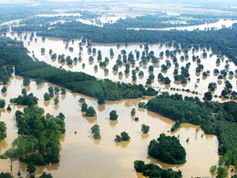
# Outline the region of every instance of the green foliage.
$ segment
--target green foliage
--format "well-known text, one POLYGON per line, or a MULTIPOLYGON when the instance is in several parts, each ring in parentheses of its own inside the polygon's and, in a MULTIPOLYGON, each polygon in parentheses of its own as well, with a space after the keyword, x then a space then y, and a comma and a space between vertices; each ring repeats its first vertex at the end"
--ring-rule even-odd
POLYGON ((182 164, 186 162, 186 154, 185 150, 182 146, 177 138, 173 136, 166 136, 165 134, 161 134, 159 138, 156 140, 152 140, 149 145, 148 150, 148 155, 155 158, 160 160, 163 162, 171 164, 182 164))
POLYGON ((38 103, 38 98, 36 98, 31 92, 28 96, 27 94, 19 95, 17 98, 11 99, 11 102, 19 105, 25 105, 30 106, 37 105, 38 103))
POLYGON ((32 163, 29 163, 27 166, 27 167, 26 171, 30 173, 31 174, 35 172, 36 168, 32 163))
POLYGON ((237 161, 237 123, 230 122, 223 120, 218 122, 217 135, 219 142, 219 152, 222 156, 223 155, 222 159, 226 165, 236 165, 237 161))
POLYGON ((51 97, 50 98, 50 94, 46 93, 44 95, 44 99, 45 101, 49 101, 51 97))
POLYGON ((130 140, 130 136, 127 134, 129 133, 123 132, 119 135, 116 135, 115 142, 129 141, 130 140))
POLYGON ((6 84, 10 78, 13 71, 12 66, 2 66, 1 61, 0 59, 0 82, 3 82, 3 84, 6 84))
POLYGON ((82 103, 81 110, 82 112, 86 112, 88 107, 86 103, 84 103, 86 102, 82 103))
POLYGON ((61 90, 61 95, 65 95, 66 93, 66 91, 63 87, 61 90))
POLYGON ((86 116, 88 117, 92 117, 96 116, 96 112, 94 108, 91 106, 86 110, 86 116))
POLYGON ((28 78, 24 78, 23 81, 23 86, 28 86, 30 83, 30 79, 28 78))
POLYGON ((144 163, 144 161, 143 161, 138 160, 134 161, 134 167, 136 171, 137 172, 142 173, 145 177, 152 178, 181 178, 182 176, 182 174, 179 170, 178 172, 174 171, 171 169, 166 170, 162 169, 157 165, 151 163, 147 164, 144 163))
POLYGON ((144 124, 142 124, 141 130, 143 134, 147 134, 149 132, 150 128, 150 127, 144 124))
POLYGON ((131 116, 135 116, 136 115, 136 111, 134 107, 131 112, 131 116))
POLYGON ((175 30, 171 31, 166 31, 134 30, 128 30, 122 27, 97 27, 92 25, 88 25, 78 22, 67 22, 69 23, 55 24, 49 31, 48 29, 41 32, 38 34, 45 36, 58 37, 66 39, 85 38, 91 40, 92 42, 105 43, 117 43, 140 42, 154 43, 161 42, 159 43, 174 42, 181 45, 183 49, 195 45, 200 46, 204 45, 206 46, 210 46, 214 52, 219 54, 221 53, 232 59, 237 64, 237 60, 236 56, 237 52, 237 47, 235 41, 237 32, 236 27, 232 29, 227 29, 204 31, 179 31, 175 30))
POLYGON ((4 108, 5 107, 5 103, 6 103, 4 99, 0 99, 0 108, 4 108))
POLYGON ((4 86, 1 90, 2 93, 6 93, 7 92, 7 88, 4 86))
POLYGON ((54 99, 54 105, 58 105, 59 103, 59 98, 57 97, 55 98, 54 99))
POLYGON ((188 98, 184 100, 181 95, 177 95, 170 96, 167 94, 163 94, 161 95, 148 101, 147 106, 148 109, 155 112, 159 113, 176 121, 193 123, 194 124, 198 124, 202 126, 203 130, 209 133, 215 133, 215 128, 214 119, 209 108, 208 108, 204 105, 197 98, 191 99, 193 98, 188 98))
POLYGON ((24 109, 24 112, 17 111, 15 115, 18 129, 18 134, 22 135, 13 142, 12 148, 6 151, 5 155, 10 158, 18 159, 24 162, 37 165, 44 165, 50 163, 57 163, 59 160, 59 149, 60 143, 59 141, 60 137, 65 131, 64 115, 61 113, 55 117, 49 114, 44 115, 44 110, 40 108, 36 107, 28 107, 24 109))
POLYGON ((207 101, 211 101, 212 99, 212 93, 210 92, 206 92, 205 94, 204 92, 204 96, 203 100, 207 101))
POLYGON ((0 141, 1 141, 6 138, 7 134, 6 131, 7 127, 6 129, 6 124, 4 122, 0 121, 0 141))
POLYGON ((121 28, 121 27, 126 28, 165 28, 170 27, 187 26, 194 25, 203 24, 207 22, 209 23, 214 22, 218 20, 218 16, 207 15, 203 16, 204 15, 188 14, 183 14, 179 16, 170 16, 164 13, 157 13, 154 15, 147 15, 129 18, 129 17, 125 19, 120 19, 114 23, 113 24, 109 24, 106 26, 121 28), (186 23, 177 23, 184 18, 186 23))
POLYGON ((159 113, 174 120, 180 124, 183 122, 187 122, 195 124, 200 125, 205 132, 209 134, 216 134, 219 142, 219 154, 222 155, 222 160, 225 165, 236 165, 237 159, 237 122, 236 118, 237 112, 237 102, 227 102, 223 103, 213 102, 202 102, 197 98, 192 98, 186 97, 184 98, 180 95, 173 95, 171 96, 166 93, 153 99, 149 100, 146 106, 149 110, 159 113))
POLYGON ((100 130, 100 129, 99 125, 95 124, 91 129, 91 131, 93 135, 94 139, 101 139, 100 130))
POLYGON ((141 97, 145 95, 156 95, 157 93, 155 90, 150 88, 146 89, 141 85, 136 85, 121 83, 116 83, 109 80, 98 80, 94 77, 93 77, 81 72, 72 72, 62 69, 50 66, 43 62, 37 61, 33 61, 27 54, 26 50, 21 43, 5 38, 0 38, 0 67, 5 66, 15 66, 15 71, 16 75, 24 76, 24 78, 28 78, 47 81, 55 84, 69 89, 74 92, 78 92, 86 95, 98 98, 103 98, 107 100, 115 100, 133 98, 137 98, 141 97))
POLYGON ((228 174, 229 173, 225 170, 226 169, 222 167, 218 167, 217 171, 217 175, 216 178, 226 178, 228 174))
POLYGON ((13 176, 9 173, 5 173, 1 172, 0 174, 0 178, 13 178, 13 176))
POLYGON ((44 172, 39 178, 52 178, 54 177, 50 174, 48 174, 44 172))
POLYGON ((217 167, 218 166, 214 165, 212 167, 211 165, 210 172, 212 176, 215 176, 217 172, 217 167))
POLYGON ((146 103, 144 102, 139 102, 138 105, 139 108, 146 108, 146 103))
POLYGON ((180 129, 181 123, 179 121, 175 121, 177 122, 172 126, 171 131, 171 132, 175 132, 179 127, 180 129))
POLYGON ((99 105, 105 104, 105 97, 102 95, 98 97, 98 101, 97 101, 99 105))
POLYGON ((109 119, 112 120, 117 120, 118 118, 117 112, 114 110, 112 111, 111 111, 109 115, 110 115, 109 119))

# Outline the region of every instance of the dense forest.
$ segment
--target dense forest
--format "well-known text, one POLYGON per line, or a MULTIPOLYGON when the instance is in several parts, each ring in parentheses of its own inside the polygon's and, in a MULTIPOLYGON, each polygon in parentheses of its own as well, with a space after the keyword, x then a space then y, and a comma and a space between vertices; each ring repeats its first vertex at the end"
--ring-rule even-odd
POLYGON ((236 165, 237 161, 237 122, 236 118, 237 114, 237 103, 235 102, 217 103, 219 102, 201 102, 198 98, 186 97, 184 98, 180 95, 176 94, 171 96, 167 93, 163 93, 165 94, 160 95, 153 99, 149 100, 146 106, 148 110, 161 114, 174 120, 181 123, 187 122, 190 123, 201 125, 202 129, 208 134, 213 134, 217 135, 219 142, 219 154, 222 155, 221 160, 227 165, 236 165))
POLYGON ((15 114, 18 130, 19 137, 13 142, 12 147, 3 154, 12 160, 14 159, 18 159, 29 164, 40 165, 45 165, 51 163, 55 163, 59 162, 59 158, 60 142, 59 142, 61 134, 65 133, 65 125, 64 121, 65 117, 62 113, 55 117, 49 114, 44 115, 44 111, 42 108, 34 107, 28 107, 24 109, 24 112, 18 111, 15 114))
MULTIPOLYGON (((72 91, 84 94, 90 96, 98 98, 104 98, 107 100, 116 100, 130 98, 137 98, 141 97, 145 95, 155 95, 158 93, 153 89, 149 88, 147 89, 140 85, 136 85, 121 83, 116 83, 109 80, 98 80, 94 77, 93 77, 81 72, 73 72, 67 71, 63 69, 59 69, 55 67, 52 67, 43 62, 33 61, 27 54, 26 50, 21 43, 5 38, 0 38, 0 67, 7 66, 15 66, 15 74, 28 78, 36 79, 36 81, 47 81, 72 90, 72 91)), ((0 79, 3 78, 7 80, 9 77, 9 75, 5 75, 5 73, 0 73, 0 79)))
POLYGON ((236 28, 234 25, 233 29, 227 29, 204 31, 178 31, 174 30, 170 31, 153 31, 139 30, 141 31, 133 30, 127 30, 126 28, 116 27, 103 27, 103 28, 91 25, 87 25, 79 22, 69 22, 62 24, 56 24, 52 26, 52 28, 39 32, 38 34, 44 36, 58 37, 63 38, 68 40, 78 38, 85 38, 91 40, 92 42, 105 43, 119 43, 140 42, 155 43, 159 42, 163 43, 170 42, 175 42, 181 44, 182 48, 188 48, 194 45, 203 46, 207 46, 212 48, 213 52, 225 55, 231 59, 237 64, 237 57, 236 59, 237 51, 237 44, 235 43, 237 34, 236 28))

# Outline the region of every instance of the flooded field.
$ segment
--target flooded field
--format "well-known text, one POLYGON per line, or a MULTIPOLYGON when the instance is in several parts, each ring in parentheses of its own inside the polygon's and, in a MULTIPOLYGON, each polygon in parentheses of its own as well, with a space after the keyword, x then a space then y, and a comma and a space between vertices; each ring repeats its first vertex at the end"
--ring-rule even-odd
MULTIPOLYGON (((66 132, 61 140, 60 163, 56 165, 50 165, 46 167, 38 167, 37 174, 43 171, 50 172, 54 177, 63 178, 70 174, 70 177, 97 178, 111 177, 116 178, 126 177, 133 178, 142 176, 136 173, 133 167, 133 162, 140 159, 149 162, 155 162, 164 168, 180 169, 183 173, 183 177, 200 176, 210 176, 209 167, 218 163, 218 142, 216 136, 205 135, 199 127, 189 124, 183 124, 180 129, 173 135, 179 136, 182 145, 185 147, 187 155, 187 162, 183 165, 170 165, 157 162, 147 156, 147 147, 151 139, 155 139, 162 133, 171 134, 169 131, 174 122, 169 119, 145 110, 139 109, 137 105, 139 101, 147 101, 146 99, 126 100, 115 102, 107 102, 102 106, 98 106, 95 99, 72 93, 68 89, 66 95, 59 96, 60 100, 59 105, 55 106, 53 101, 45 102, 43 98, 44 93, 48 91, 48 87, 53 85, 47 83, 37 85, 33 80, 28 88, 28 92, 32 92, 35 96, 39 98, 39 107, 44 108, 46 112, 56 115, 61 112, 65 114, 66 132), (88 105, 96 108, 97 118, 87 118, 82 115, 80 105, 78 101, 81 97, 85 98, 88 105), (131 138, 130 142, 118 143, 113 142, 116 135, 123 131, 127 131, 131 138), (100 126, 101 134, 101 140, 97 141, 93 139, 90 129, 96 123, 100 126), (109 111, 116 110, 119 116, 117 123, 109 121, 109 111), (150 126, 150 130, 149 134, 144 135, 140 132, 142 123, 150 126), (140 121, 135 121, 133 117, 129 114, 134 107, 136 110, 136 115, 140 121), (188 137, 190 141, 187 143, 186 141, 188 137)), ((17 129, 15 125, 14 114, 16 110, 24 108, 15 105, 9 114, 6 110, 1 111, 1 115, 0 120, 5 122, 7 126, 7 137, 4 141, 0 142, 0 148, 1 154, 9 148, 11 143, 17 136, 17 129)), ((6 105, 8 105, 10 98, 17 97, 20 93, 23 87, 23 79, 18 77, 13 77, 7 85, 7 94, 0 96, 6 100, 6 105)), ((13 163, 13 170, 15 177, 19 170, 25 176, 25 165, 15 161, 13 163)), ((10 160, 0 160, 0 171, 10 171, 10 160)), ((4 86, 0 85, 0 89, 4 86)))
MULTIPOLYGON (((98 106, 96 99, 73 93, 67 90, 66 95, 59 95, 59 105, 54 105, 53 99, 48 102, 44 102, 44 95, 52 84, 46 83, 38 85, 32 80, 27 89, 28 93, 32 92, 39 100, 39 107, 44 108, 45 112, 56 115, 62 112, 65 116, 66 132, 61 139, 60 163, 51 165, 37 167, 37 176, 45 171, 51 173, 54 177, 61 178, 69 177, 76 178, 142 178, 143 176, 135 172, 133 165, 134 160, 141 160, 158 164, 164 169, 171 168, 175 170, 181 170, 184 178, 195 177, 210 177, 209 169, 213 165, 218 164, 218 141, 216 136, 205 134, 199 126, 184 124, 174 133, 169 132, 174 123, 170 119, 138 107, 139 102, 147 102, 149 98, 111 102, 107 101, 105 105, 98 106), (182 165, 171 165, 162 163, 147 156, 147 148, 150 141, 159 137, 161 133, 178 136, 187 153, 187 162, 182 165), (78 101, 82 97, 86 99, 87 105, 96 108, 97 118, 85 117, 81 112, 81 107, 78 101), (127 132, 131 138, 130 142, 114 143, 115 136, 123 131, 127 132), (101 140, 94 140, 90 129, 95 124, 100 125, 101 140), (116 110, 119 116, 118 121, 109 121, 109 114, 112 110, 116 110), (142 134, 141 129, 142 123, 150 126, 149 134, 142 134), (136 108, 136 116, 140 119, 137 121, 130 115, 132 108, 136 108)), ((84 72, 97 78, 136 84, 149 85, 160 91, 167 91, 171 94, 177 93, 187 96, 196 96, 203 98, 204 93, 208 91, 209 82, 216 83, 217 87, 212 94, 218 96, 212 100, 221 101, 220 96, 227 80, 231 83, 233 91, 237 91, 237 66, 225 56, 219 56, 213 53, 211 49, 205 47, 201 48, 193 48, 188 51, 184 51, 171 44, 146 44, 142 43, 120 44, 91 44, 80 39, 68 41, 54 38, 42 38, 34 32, 26 32, 18 34, 10 30, 6 36, 23 42, 24 46, 28 49, 29 55, 35 60, 43 61, 52 66, 76 72, 84 72), (182 68, 188 68, 189 78, 186 83, 176 82, 174 74, 176 69, 180 75, 182 68), (159 73, 169 78, 170 84, 165 84, 158 80, 159 73), (218 78, 221 71, 227 72, 226 78, 218 78), (196 68, 200 63, 204 69, 200 72, 196 72, 196 68), (152 55, 153 59, 145 60, 148 55, 152 55), (162 69, 164 65, 168 66, 166 71, 162 69), (173 53, 177 61, 175 63, 173 53), (218 70, 218 74, 213 71, 218 70)), ((18 110, 23 110, 22 106, 12 106, 13 111, 0 110, 0 121, 5 121, 7 128, 7 138, 0 143, 0 153, 4 153, 18 136, 14 113, 18 110)), ((106 23, 113 23, 122 18, 128 17, 118 8, 119 17, 113 16, 102 16, 96 20, 80 19, 81 13, 40 14, 36 17, 44 17, 73 16, 83 23, 100 26, 106 23)), ((19 96, 23 87, 23 79, 15 75, 7 85, 7 94, 0 94, 0 98, 6 99, 6 106, 10 103, 10 99, 19 96)), ((215 23, 184 27, 177 27, 176 30, 205 30, 227 28, 231 27, 236 20, 220 20, 215 23)), ((26 175, 26 165, 17 161, 13 161, 13 175, 16 176, 20 170, 22 176, 26 175)), ((10 172, 10 160, 0 159, 0 172, 10 172)), ((21 19, 0 24, 7 25, 19 24, 21 19)), ((173 28, 153 30, 172 30, 173 28)), ((0 84, 0 90, 4 86, 0 84)))
POLYGON ((231 28, 233 24, 235 24, 237 21, 237 20, 228 20, 230 19, 224 20, 226 19, 221 19, 216 22, 211 23, 207 23, 199 25, 182 26, 178 27, 162 28, 130 28, 128 29, 141 30, 166 30, 164 31, 173 30, 178 30, 187 31, 200 30, 204 31, 209 30, 218 30, 224 28, 231 28))
POLYGON ((18 34, 9 32, 6 36, 23 42, 25 47, 29 50, 29 55, 41 61, 43 61, 53 66, 63 68, 72 71, 81 71, 101 79, 107 78, 113 81, 119 81, 127 83, 148 84, 160 90, 174 92, 173 88, 180 90, 175 92, 189 95, 195 92, 197 96, 203 97, 203 94, 208 91, 208 86, 210 82, 218 84, 212 95, 220 96, 222 91, 225 86, 225 80, 229 80, 232 85, 235 92, 237 89, 236 80, 237 74, 236 65, 225 57, 214 55, 211 49, 204 48, 192 49, 187 52, 177 49, 173 46, 168 46, 164 44, 151 44, 147 46, 143 44, 93 44, 89 47, 80 40, 75 40, 68 42, 66 42, 60 39, 50 38, 41 38, 34 34, 28 33, 18 34), (177 82, 174 77, 175 68, 179 75, 183 69, 181 68, 188 68, 189 78, 185 83, 177 82), (161 74, 165 77, 169 78, 171 84, 165 85, 158 80, 158 74, 161 74), (151 60, 145 60, 144 58, 151 54, 156 58, 155 62, 151 60), (228 75, 222 79, 218 78, 220 72, 225 71, 228 75), (196 69, 199 64, 203 65, 203 70, 197 74, 196 69), (173 52, 177 61, 176 65, 171 55, 173 52), (164 72, 162 65, 169 66, 164 72), (190 94, 181 90, 189 90, 190 94), (101 54, 101 60, 98 59, 99 53, 101 54), (216 69, 218 70, 218 74, 213 71, 216 69), (129 61, 129 55, 133 61, 129 61), (60 56, 64 58, 64 62, 60 57, 60 56), (135 73, 136 80, 133 79, 135 73), (113 56, 111 56, 111 51, 112 50, 113 56), (117 67, 115 72, 115 66, 117 67), (168 50, 168 55, 166 55, 168 50))

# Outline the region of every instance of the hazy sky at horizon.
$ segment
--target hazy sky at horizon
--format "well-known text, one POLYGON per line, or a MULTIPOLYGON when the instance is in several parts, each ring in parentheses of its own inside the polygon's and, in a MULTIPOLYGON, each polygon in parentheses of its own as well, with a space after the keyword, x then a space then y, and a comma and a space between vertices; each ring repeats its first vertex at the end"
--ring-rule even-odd
MULTIPOLYGON (((166 3, 172 3, 177 4, 181 3, 194 4, 209 4, 213 3, 215 5, 219 4, 217 3, 229 5, 237 4, 237 0, 153 0, 154 2, 159 3, 159 2, 166 3)), ((46 2, 44 1, 55 2, 90 2, 97 1, 101 2, 105 2, 112 1, 110 2, 116 1, 117 3, 117 0, 9 0, 0 0, 0 3, 4 4, 9 3, 13 4, 16 3, 24 3, 41 2, 46 2)), ((122 0, 124 2, 137 2, 139 1, 146 2, 146 0, 126 0, 122 0)), ((152 0, 147 0, 148 1, 150 2, 152 0)), ((122 1, 121 0, 119 1, 120 2, 122 1)))

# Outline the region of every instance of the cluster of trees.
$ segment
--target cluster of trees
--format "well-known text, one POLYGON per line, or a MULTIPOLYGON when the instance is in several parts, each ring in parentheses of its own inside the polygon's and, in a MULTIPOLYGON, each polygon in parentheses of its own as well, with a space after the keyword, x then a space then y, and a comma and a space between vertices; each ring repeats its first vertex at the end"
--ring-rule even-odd
POLYGON ((237 111, 237 102, 227 102, 223 103, 213 102, 208 101, 202 102, 197 98, 187 97, 183 97, 177 94, 171 96, 165 92, 164 94, 160 95, 153 99, 149 100, 146 106, 148 109, 157 113, 161 114, 174 120, 179 124, 185 122, 196 124, 201 126, 205 133, 210 134, 216 134, 219 141, 219 154, 222 155, 222 160, 225 165, 236 165, 237 159, 237 111))
POLYGON ((0 82, 3 82, 1 83, 6 84, 10 78, 13 72, 13 66, 9 65, 11 66, 2 66, 0 61, 0 70, 1 68, 0 73, 0 82))
POLYGON ((122 131, 120 135, 116 135, 115 142, 129 141, 130 140, 130 136, 127 134, 129 133, 123 132, 122 131))
POLYGON ((172 136, 166 136, 165 134, 161 134, 159 138, 156 140, 151 140, 149 145, 148 148, 148 155, 155 158, 160 160, 163 162, 171 164, 182 164, 186 162, 186 154, 185 150, 180 143, 180 142, 176 137, 172 136))
POLYGON ((13 178, 13 176, 9 173, 8 172, 6 173, 1 172, 0 174, 0 178, 13 178))
MULTIPOLYGON (((213 165, 215 166, 211 166, 210 171, 210 172, 213 177, 222 178, 228 177, 228 172, 224 167, 220 166, 213 165)), ((234 176, 231 176, 231 178, 236 178, 236 175, 232 175, 234 176)))
POLYGON ((91 106, 87 107, 89 106, 87 104, 84 100, 81 105, 81 111, 86 113, 84 114, 88 117, 95 117, 96 116, 96 112, 94 108, 91 106))
POLYGON ((137 172, 142 173, 145 177, 154 178, 152 177, 161 178, 181 178, 182 176, 182 175, 181 171, 174 171, 171 169, 166 169, 168 170, 161 169, 158 165, 150 163, 149 164, 145 164, 144 161, 139 160, 135 160, 137 161, 134 161, 134 167, 136 171, 137 172))
POLYGON ((99 125, 95 124, 91 129, 91 131, 93 135, 94 139, 101 139, 100 130, 100 129, 99 125))
POLYGON ((141 129, 141 130, 143 134, 147 134, 149 132, 150 128, 148 125, 142 124, 141 129))
POLYGON ((23 162, 30 164, 37 165, 45 165, 51 163, 58 163, 59 161, 60 141, 60 137, 65 131, 64 115, 61 113, 55 117, 49 114, 44 115, 44 111, 42 108, 34 107, 28 107, 24 109, 24 112, 16 111, 15 116, 17 124, 19 136, 13 143, 11 148, 3 154, 7 157, 12 161, 18 159, 23 162))
POLYGON ((163 93, 165 94, 160 95, 157 97, 148 101, 147 105, 146 105, 149 110, 159 113, 176 121, 183 122, 188 122, 201 125, 204 130, 209 133, 213 133, 215 132, 215 128, 211 127, 214 120, 209 108, 205 107, 205 105, 202 105, 198 98, 187 98, 186 96, 185 101, 182 96, 177 94, 171 96, 167 93, 163 93))
POLYGON ((109 115, 109 119, 113 121, 118 119, 118 115, 116 111, 114 110, 112 110, 109 115))
POLYGON ((231 81, 226 80, 225 82, 225 86, 221 93, 221 96, 225 98, 236 98, 237 94, 236 91, 233 91, 233 87, 231 83, 229 82, 231 81))
POLYGON ((63 94, 67 94, 66 93, 65 89, 61 88, 61 89, 57 87, 49 87, 48 90, 49 91, 44 94, 44 100, 47 101, 48 101, 56 95, 57 96, 60 94, 65 95, 63 94))
POLYGON ((7 135, 6 130, 6 124, 4 122, 0 121, 0 141, 1 141, 6 138, 7 135))
POLYGON ((27 93, 22 93, 22 95, 20 95, 16 98, 11 99, 11 102, 16 104, 19 105, 25 105, 30 106, 37 105, 38 103, 38 98, 33 95, 33 93, 31 93, 27 95, 27 93))
POLYGON ((171 79, 170 81, 169 77, 164 77, 162 73, 159 73, 158 76, 158 81, 159 81, 164 84, 167 85, 169 85, 171 83, 171 79))
POLYGON ((154 43, 161 42, 159 43, 171 42, 175 42, 179 44, 183 47, 190 47, 194 45, 210 46, 215 53, 221 53, 227 56, 231 59, 236 63, 237 63, 236 53, 237 55, 237 49, 235 41, 235 37, 237 33, 235 29, 227 29, 204 31, 175 31, 177 30, 169 31, 153 31, 139 30, 141 31, 133 30, 128 30, 122 27, 117 28, 109 27, 103 27, 103 28, 85 24, 78 22, 69 22, 67 23, 54 25, 50 30, 40 32, 39 34, 43 36, 49 36, 58 37, 66 39, 85 38, 91 40, 92 42, 109 43, 117 43, 140 42, 154 43))
POLYGON ((15 73, 26 78, 31 78, 40 81, 44 80, 72 90, 73 92, 77 92, 94 97, 98 98, 102 98, 108 100, 115 100, 131 98, 137 98, 141 97, 145 95, 153 96, 157 94, 155 90, 151 88, 145 88, 141 85, 137 85, 121 83, 116 83, 109 80, 98 80, 94 77, 93 77, 81 72, 73 72, 67 71, 63 69, 59 69, 46 64, 46 63, 38 61, 33 61, 27 54, 26 50, 21 43, 5 38, 0 38, 0 66, 9 65, 9 66, 14 65, 15 67, 15 73))

